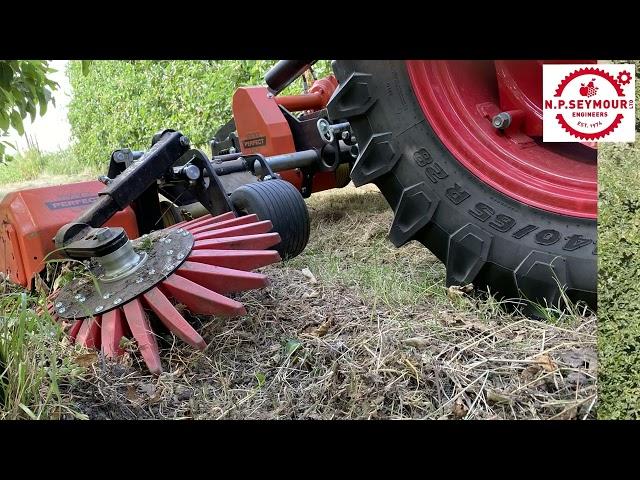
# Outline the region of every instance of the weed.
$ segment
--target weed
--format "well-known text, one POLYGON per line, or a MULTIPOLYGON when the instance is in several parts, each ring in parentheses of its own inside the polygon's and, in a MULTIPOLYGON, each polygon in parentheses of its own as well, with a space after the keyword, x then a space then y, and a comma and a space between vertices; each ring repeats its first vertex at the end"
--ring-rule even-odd
POLYGON ((77 418, 86 418, 81 413, 69 406, 68 398, 61 395, 61 385, 72 380, 80 372, 68 355, 64 355, 65 345, 62 328, 53 321, 46 312, 41 315, 34 313, 38 301, 45 302, 4 282, 0 296, 0 379, 0 419, 38 419, 72 417, 77 418))

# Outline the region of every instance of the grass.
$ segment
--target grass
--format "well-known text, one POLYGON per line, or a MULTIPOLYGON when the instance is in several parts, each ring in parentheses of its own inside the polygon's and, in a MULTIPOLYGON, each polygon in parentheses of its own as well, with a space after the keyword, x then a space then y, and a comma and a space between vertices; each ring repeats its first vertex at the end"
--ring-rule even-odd
POLYGON ((418 418, 451 419, 573 419, 594 418, 596 410, 596 318, 588 312, 563 313, 548 311, 549 321, 542 322, 507 313, 503 302, 469 295, 464 289, 445 288, 443 266, 423 247, 411 244, 396 250, 385 238, 392 214, 374 186, 361 189, 347 188, 314 196, 308 200, 312 225, 311 241, 305 251, 293 260, 263 269, 273 283, 266 289, 245 292, 235 297, 247 307, 247 316, 227 320, 202 318, 199 330, 209 347, 198 353, 167 334, 160 335, 164 373, 158 377, 149 376, 134 351, 117 364, 93 363, 92 372, 70 390, 77 407, 92 418, 289 419, 315 418, 320 419, 418 418))
POLYGON ((375 188, 364 187, 358 190, 351 189, 320 193, 313 196, 308 202, 310 213, 315 219, 310 236, 310 241, 303 255, 288 262, 287 266, 294 268, 308 268, 314 273, 332 282, 337 281, 358 288, 390 307, 418 304, 425 295, 443 297, 447 294, 443 282, 445 273, 444 266, 419 243, 413 242, 398 250, 385 238, 393 215, 384 199, 375 188))
POLYGON ((17 154, 12 161, 0 165, 0 186, 2 191, 8 191, 19 186, 23 189, 25 185, 33 184, 35 185, 49 183, 53 184, 73 181, 83 178, 95 178, 99 172, 95 166, 87 164, 73 154, 71 149, 50 153, 44 153, 35 148, 30 148, 24 152, 17 154))
MULTIPOLYGON (((547 310, 548 321, 540 322, 507 312, 504 301, 469 294, 466 289, 446 288, 444 267, 427 249, 414 242, 396 250, 385 237, 393 216, 376 187, 348 188, 314 195, 308 202, 311 218, 311 240, 305 251, 295 259, 263 269, 272 281, 271 287, 234 296, 246 306, 248 315, 236 319, 193 318, 208 346, 204 352, 195 351, 167 333, 158 333, 165 372, 159 378, 149 375, 133 345, 117 364, 70 346, 48 317, 34 314, 35 299, 13 289, 2 296, 4 385, 5 397, 0 414, 7 418, 58 418, 62 417, 207 419, 230 418, 439 418, 448 419, 593 418, 596 411, 595 316, 581 310, 565 313, 547 310)), ((59 167, 44 165, 35 181, 59 167)))
MULTIPOLYGON (((73 361, 74 355, 59 325, 55 324, 47 313, 36 314, 37 305, 44 302, 37 294, 29 294, 3 280, 0 272, 0 419, 22 419, 87 418, 71 406, 69 399, 62 391, 68 383, 74 381, 83 369, 73 361)), ((13 158, 11 162, 0 165, 0 198, 3 192, 19 188, 72 181, 76 178, 85 178, 94 172, 72 156, 69 150, 52 153, 42 153, 35 146, 13 158)))
POLYGON ((61 386, 76 377, 82 370, 73 361, 68 351, 68 343, 60 326, 52 321, 48 314, 36 314, 37 298, 3 282, 0 286, 0 359, 0 420, 11 419, 87 418, 69 405, 69 399, 61 393, 61 386))

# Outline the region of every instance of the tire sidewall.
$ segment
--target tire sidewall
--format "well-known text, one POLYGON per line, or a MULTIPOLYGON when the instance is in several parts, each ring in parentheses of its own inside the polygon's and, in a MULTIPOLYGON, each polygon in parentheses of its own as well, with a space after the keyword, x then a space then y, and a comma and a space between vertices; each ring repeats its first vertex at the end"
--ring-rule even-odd
POLYGON ((498 282, 502 291, 511 294, 518 290, 515 284, 507 285, 509 279, 496 277, 512 276, 529 256, 529 263, 534 262, 540 251, 542 257, 559 257, 566 271, 566 283, 569 290, 580 291, 578 298, 593 297, 588 303, 595 303, 597 268, 596 245, 596 221, 559 215, 526 205, 508 197, 482 182, 463 166, 445 147, 427 121, 412 88, 404 61, 379 62, 363 61, 337 64, 336 73, 341 84, 353 72, 370 73, 375 80, 368 83, 369 93, 376 103, 366 112, 366 124, 355 122, 351 126, 360 124, 360 131, 354 132, 360 141, 379 133, 390 133, 393 147, 400 157, 391 171, 375 181, 393 208, 397 205, 402 190, 422 182, 438 205, 428 226, 415 236, 446 263, 448 239, 465 226, 472 225, 480 229, 490 245, 486 262, 495 268, 484 268, 474 283, 482 287, 498 282))
POLYGON ((279 244, 273 247, 285 259, 293 258, 303 251, 308 241, 310 233, 309 217, 305 202, 300 193, 292 184, 282 180, 276 179, 263 182, 259 182, 243 185, 232 193, 231 200, 235 208, 242 214, 255 214, 261 220, 270 220, 273 226, 272 231, 279 233, 282 240, 279 244))

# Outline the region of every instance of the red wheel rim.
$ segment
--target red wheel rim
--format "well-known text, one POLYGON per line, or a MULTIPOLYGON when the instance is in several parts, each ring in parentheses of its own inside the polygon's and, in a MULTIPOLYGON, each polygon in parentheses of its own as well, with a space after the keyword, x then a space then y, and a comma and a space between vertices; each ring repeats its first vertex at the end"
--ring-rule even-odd
POLYGON ((442 142, 458 161, 485 183, 506 195, 525 204, 559 214, 595 219, 597 215, 597 151, 594 144, 566 143, 542 143, 542 61, 407 61, 407 68, 414 92, 428 121, 442 142), (492 123, 493 116, 507 110, 512 116, 512 124, 506 130, 497 130, 492 123))

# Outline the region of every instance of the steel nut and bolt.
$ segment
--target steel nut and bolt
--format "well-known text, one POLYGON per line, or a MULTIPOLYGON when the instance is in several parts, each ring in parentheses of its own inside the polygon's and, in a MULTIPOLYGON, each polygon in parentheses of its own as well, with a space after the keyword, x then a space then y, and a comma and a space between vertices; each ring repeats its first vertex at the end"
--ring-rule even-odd
POLYGON ((200 178, 201 174, 200 167, 199 169, 196 165, 190 164, 192 165, 185 166, 181 171, 185 178, 189 180, 194 181, 200 178))
POLYGON ((506 112, 502 112, 493 117, 492 122, 493 126, 498 129, 503 130, 509 127, 512 119, 510 114, 506 112))

